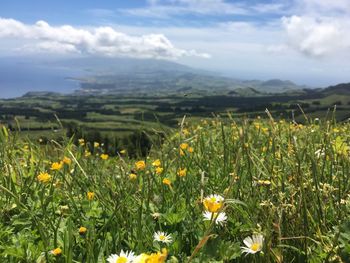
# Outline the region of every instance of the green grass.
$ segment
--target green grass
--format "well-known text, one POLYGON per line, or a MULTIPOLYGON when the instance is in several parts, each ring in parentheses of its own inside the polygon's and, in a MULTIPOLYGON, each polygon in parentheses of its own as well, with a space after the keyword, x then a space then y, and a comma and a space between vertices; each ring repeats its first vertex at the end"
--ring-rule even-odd
POLYGON ((43 145, 36 141, 20 138, 3 127, 0 134, 0 262, 105 262, 109 255, 132 249, 136 254, 155 253, 165 247, 168 253, 167 262, 346 262, 350 257, 350 193, 349 124, 323 120, 303 126, 287 122, 256 119, 252 121, 245 119, 234 120, 213 118, 205 121, 185 121, 185 127, 180 127, 177 133, 169 133, 161 148, 153 148, 148 156, 144 158, 146 168, 138 171, 135 163, 138 159, 128 159, 126 154, 102 160, 102 148, 96 146, 91 156, 86 156, 88 145, 74 146, 68 138, 60 144, 53 142, 43 145), (214 224, 215 218, 203 222, 203 198, 211 194, 218 194, 225 198, 218 213, 226 213, 227 219, 223 225, 214 224), (260 252, 243 256, 240 251, 245 238, 254 234, 264 235, 264 241, 260 252), (164 231, 172 236, 173 243, 165 244, 153 240, 153 234, 157 231, 164 231), (71 160, 71 164, 65 164, 58 170, 50 169, 52 162, 60 162, 66 156, 71 160), (46 183, 38 181, 38 175, 42 172, 48 172, 51 179, 46 183), (162 172, 158 175, 152 163, 157 159, 161 161, 162 172), (56 257, 50 251, 59 247, 63 253, 56 257), (83 225, 88 231, 82 235, 77 231, 83 225), (178 173, 179 169, 186 169, 186 175, 181 177, 178 173), (88 201, 87 192, 94 192, 94 198, 88 201), (171 187, 163 183, 164 178, 171 180, 171 187), (136 179, 130 179, 130 173, 136 173, 136 179), (180 145, 184 143, 183 149, 180 155, 180 145))

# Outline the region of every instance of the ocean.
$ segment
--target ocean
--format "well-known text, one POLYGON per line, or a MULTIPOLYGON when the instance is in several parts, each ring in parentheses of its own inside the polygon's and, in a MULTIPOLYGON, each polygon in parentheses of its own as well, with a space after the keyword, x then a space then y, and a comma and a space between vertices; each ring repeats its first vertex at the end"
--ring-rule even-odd
POLYGON ((84 75, 83 71, 79 69, 66 68, 43 63, 41 64, 34 61, 31 63, 28 61, 23 62, 17 61, 12 61, 8 59, 0 59, 0 98, 12 98, 21 96, 30 91, 44 91, 57 92, 65 94, 73 92, 78 89, 79 89, 80 85, 79 81, 73 80, 69 78, 77 78, 84 75))

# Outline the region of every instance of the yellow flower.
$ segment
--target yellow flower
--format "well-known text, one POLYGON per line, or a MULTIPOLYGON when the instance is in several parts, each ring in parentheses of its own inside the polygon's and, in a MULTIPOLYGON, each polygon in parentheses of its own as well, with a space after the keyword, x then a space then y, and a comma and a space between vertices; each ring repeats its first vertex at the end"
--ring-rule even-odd
POLYGON ((55 256, 60 256, 62 254, 62 250, 60 248, 56 248, 56 249, 51 250, 51 254, 55 256))
POLYGON ((262 131, 266 134, 268 134, 269 129, 265 127, 261 129, 263 130, 262 131))
POLYGON ((170 186, 171 186, 171 182, 170 179, 166 178, 164 178, 162 182, 163 182, 163 184, 170 186))
POLYGON ((193 147, 188 147, 187 151, 190 153, 193 153, 194 151, 193 147))
POLYGON ((146 167, 146 165, 144 161, 137 161, 135 164, 137 170, 144 170, 146 167))
POLYGON ((37 176, 38 181, 43 183, 47 183, 51 180, 51 176, 47 173, 45 172, 44 174, 43 172, 41 173, 37 176))
POLYGON ((131 180, 135 180, 137 177, 137 175, 133 173, 130 173, 129 176, 130 181, 131 180))
POLYGON ((64 161, 62 162, 68 165, 70 165, 72 161, 71 160, 71 159, 65 156, 62 161, 64 161))
POLYGON ((82 226, 78 229, 80 230, 78 231, 80 235, 84 235, 87 231, 87 228, 82 226))
POLYGON ((184 156, 185 154, 183 150, 181 149, 179 150, 180 156, 184 156))
POLYGON ((87 192, 87 199, 90 201, 94 199, 95 193, 93 192, 87 192))
POLYGON ((100 157, 101 159, 106 160, 110 157, 109 156, 108 154, 101 154, 100 157))
POLYGON ((260 180, 256 181, 256 184, 259 186, 267 186, 271 185, 271 181, 267 180, 260 180))
POLYGON ((63 164, 63 163, 61 160, 60 162, 56 162, 52 163, 51 168, 51 170, 60 170, 62 168, 63 164))
POLYGON ((182 169, 180 168, 177 173, 178 175, 178 176, 182 177, 186 176, 187 172, 187 169, 186 168, 182 169))
POLYGON ((181 142, 180 147, 182 150, 186 150, 188 147, 189 146, 188 143, 182 143, 181 142))
POLYGON ((161 161, 159 159, 155 160, 152 164, 153 166, 157 167, 161 166, 161 161))
POLYGON ((94 148, 98 148, 100 145, 98 142, 94 142, 94 148))
POLYGON ((164 169, 162 167, 158 167, 155 169, 156 173, 157 174, 161 174, 162 173, 164 169))
POLYGON ((126 152, 126 150, 124 149, 120 151, 121 154, 125 154, 126 152))
POLYGON ((82 146, 86 145, 85 144, 85 140, 82 138, 78 140, 79 144, 82 146))
POLYGON ((164 248, 163 247, 162 252, 153 253, 149 255, 144 253, 136 257, 133 262, 136 263, 164 263, 166 260, 168 253, 166 249, 164 248))
POLYGON ((84 156, 87 157, 91 156, 91 152, 89 151, 85 151, 85 152, 84 156))
POLYGON ((191 133, 187 130, 189 129, 183 129, 182 132, 185 136, 189 135, 191 133))
POLYGON ((216 213, 220 210, 223 205, 224 198, 222 196, 214 194, 214 195, 207 196, 203 201, 203 204, 206 210, 212 213, 216 213))

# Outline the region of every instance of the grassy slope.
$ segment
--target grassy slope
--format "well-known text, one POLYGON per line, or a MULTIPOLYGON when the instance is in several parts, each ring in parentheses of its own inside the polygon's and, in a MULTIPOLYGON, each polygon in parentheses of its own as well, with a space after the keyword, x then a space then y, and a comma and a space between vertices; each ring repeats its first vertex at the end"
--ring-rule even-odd
POLYGON ((194 255, 194 262, 324 262, 348 257, 350 199, 349 194, 349 124, 336 124, 324 121, 305 126, 291 124, 285 121, 277 122, 255 119, 252 123, 242 119, 238 125, 234 120, 224 122, 217 118, 194 125, 187 122, 177 134, 169 134, 162 148, 153 149, 149 157, 145 158, 146 169, 137 171, 134 160, 130 160, 123 155, 103 160, 99 156, 102 152, 98 146, 90 156, 86 157, 86 145, 74 146, 68 141, 63 145, 41 145, 32 141, 22 142, 18 141, 4 129, 0 134, 0 208, 0 262, 32 262, 39 258, 59 262, 69 262, 73 259, 79 262, 104 262, 109 254, 131 249, 137 253, 157 251, 166 246, 170 257, 177 257, 178 262, 186 262, 190 255, 194 255), (223 208, 228 217, 227 224, 221 226, 204 222, 202 214, 204 209, 201 199, 210 194, 221 194, 226 200, 223 208), (265 238, 263 252, 255 255, 241 256, 242 239, 254 233, 262 233, 265 238), (167 246, 153 241, 153 233, 161 229, 172 235, 174 242, 167 246), (73 161, 58 171, 50 170, 51 163, 62 160, 65 155, 73 161), (49 183, 42 183, 37 180, 38 173, 46 171, 51 175, 49 183), (152 164, 158 158, 164 171, 157 175, 152 164), (48 252, 58 246, 62 249, 62 257, 55 257, 48 252), (81 226, 87 227, 87 233, 82 237, 77 230, 81 226), (208 243, 195 253, 195 247, 208 238, 208 243), (180 154, 180 143, 188 143, 187 148, 180 154), (186 169, 186 176, 179 177, 178 169, 186 169), (161 182, 167 177, 171 182, 171 188, 161 182), (135 170, 138 177, 133 181, 129 176, 135 170), (95 194, 92 200, 86 200, 89 191, 95 194), (194 147, 191 154, 188 147, 194 147))

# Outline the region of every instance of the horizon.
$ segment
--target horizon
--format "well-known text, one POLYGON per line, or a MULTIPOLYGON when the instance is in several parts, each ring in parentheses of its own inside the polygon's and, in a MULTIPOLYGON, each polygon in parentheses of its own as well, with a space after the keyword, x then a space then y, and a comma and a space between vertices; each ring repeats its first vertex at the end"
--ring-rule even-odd
POLYGON ((246 80, 257 79, 261 80, 276 79, 289 80, 299 84, 315 87, 325 87, 343 82, 349 82, 350 64, 350 33, 350 3, 345 0, 330 1, 302 0, 287 1, 281 0, 269 1, 253 0, 249 4, 245 1, 205 0, 152 0, 132 2, 106 0, 95 3, 88 3, 80 0, 72 2, 66 1, 50 1, 36 0, 24 3, 18 0, 1 4, 0 17, 0 58, 9 57, 17 58, 30 57, 34 60, 44 57, 66 58, 83 57, 120 57, 164 59, 195 68, 216 72, 228 77, 246 80))

